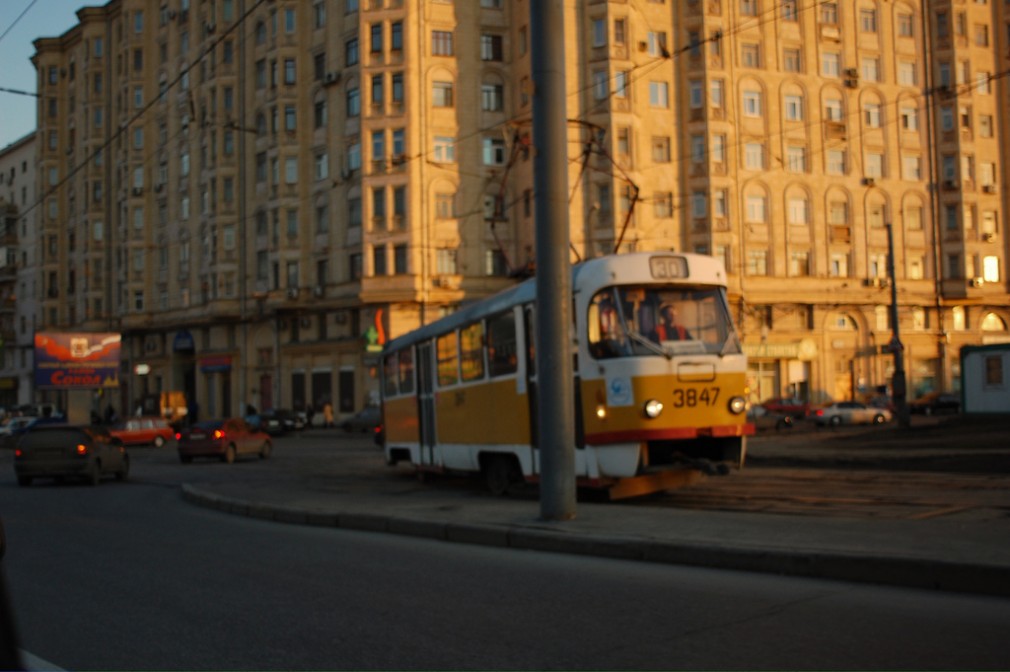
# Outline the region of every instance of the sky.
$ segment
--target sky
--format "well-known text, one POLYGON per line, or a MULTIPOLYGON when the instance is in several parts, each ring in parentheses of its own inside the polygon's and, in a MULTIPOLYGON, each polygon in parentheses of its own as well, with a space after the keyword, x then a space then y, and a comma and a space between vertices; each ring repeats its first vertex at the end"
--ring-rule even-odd
MULTIPOLYGON (((40 37, 56 37, 77 24, 76 11, 83 6, 104 5, 107 0, 0 0, 0 89, 12 89, 36 93, 36 72, 30 60, 34 53, 33 41, 40 37)), ((0 150, 35 130, 36 124, 36 97, 0 91, 0 150)))

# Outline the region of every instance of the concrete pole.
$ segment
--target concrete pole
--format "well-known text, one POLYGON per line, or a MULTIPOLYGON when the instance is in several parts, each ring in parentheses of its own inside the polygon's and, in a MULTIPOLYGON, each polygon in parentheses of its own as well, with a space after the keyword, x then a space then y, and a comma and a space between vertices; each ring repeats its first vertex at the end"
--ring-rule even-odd
POLYGON ((894 358, 894 372, 892 380, 892 396, 899 424, 903 428, 908 428, 910 424, 909 412, 907 404, 906 375, 904 365, 904 349, 900 337, 893 236, 893 228, 891 222, 887 222, 886 226, 888 246, 888 257, 887 268, 890 284, 891 301, 890 310, 893 336, 889 346, 894 358))
POLYGON ((531 54, 533 93, 532 107, 534 158, 534 172, 537 312, 536 321, 540 469, 541 473, 541 517, 545 520, 569 520, 576 516, 576 503, 574 460, 574 411, 573 372, 570 335, 572 320, 569 245, 567 134, 563 0, 530 0, 531 54))

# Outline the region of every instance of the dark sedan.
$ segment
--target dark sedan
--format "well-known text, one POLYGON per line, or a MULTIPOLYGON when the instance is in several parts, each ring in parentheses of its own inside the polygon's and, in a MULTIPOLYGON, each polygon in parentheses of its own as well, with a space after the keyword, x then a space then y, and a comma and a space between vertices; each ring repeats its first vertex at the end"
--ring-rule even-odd
POLYGON ((293 431, 299 431, 305 429, 306 422, 304 417, 294 411, 285 409, 276 409, 263 412, 259 417, 259 428, 271 435, 278 435, 293 431))
POLYGON ((182 429, 176 434, 178 454, 182 463, 191 463, 194 457, 204 457, 215 458, 230 464, 242 455, 255 455, 262 459, 268 459, 273 446, 269 435, 239 418, 224 420, 205 421, 182 429))
POLYGON ((381 409, 377 406, 368 406, 363 409, 353 416, 341 422, 339 426, 347 432, 367 432, 378 433, 381 429, 381 409))
POLYGON ((36 426, 22 436, 15 449, 14 466, 19 486, 29 486, 35 478, 48 477, 59 479, 71 477, 84 478, 93 485, 97 485, 105 475, 112 474, 119 480, 125 480, 129 472, 129 456, 121 442, 110 435, 106 430, 95 427, 54 425, 50 426, 36 426))
POLYGON ((927 415, 931 415, 939 413, 959 413, 961 406, 960 396, 955 394, 935 392, 930 392, 908 403, 910 412, 927 415))

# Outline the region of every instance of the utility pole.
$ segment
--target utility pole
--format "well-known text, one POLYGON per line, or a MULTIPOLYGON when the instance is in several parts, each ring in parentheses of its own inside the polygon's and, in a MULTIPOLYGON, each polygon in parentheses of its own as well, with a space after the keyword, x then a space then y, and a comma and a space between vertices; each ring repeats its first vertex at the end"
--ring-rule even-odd
POLYGON ((570 343, 571 313, 571 271, 569 259, 569 223, 567 193, 567 119, 566 110, 564 17, 562 0, 536 0, 530 2, 531 56, 533 90, 532 111, 533 126, 537 312, 536 317, 536 366, 538 386, 538 439, 541 479, 540 499, 542 519, 558 521, 574 519, 576 506, 574 462, 574 416, 573 369, 570 343))
POLYGON ((886 225, 888 248, 888 256, 887 269, 889 278, 891 298, 890 313, 892 328, 892 338, 889 344, 889 348, 894 358, 894 371, 892 381, 892 396, 900 428, 910 428, 909 410, 907 404, 906 377, 904 365, 904 347, 900 339, 897 293, 895 270, 895 260, 892 223, 887 221, 886 225))

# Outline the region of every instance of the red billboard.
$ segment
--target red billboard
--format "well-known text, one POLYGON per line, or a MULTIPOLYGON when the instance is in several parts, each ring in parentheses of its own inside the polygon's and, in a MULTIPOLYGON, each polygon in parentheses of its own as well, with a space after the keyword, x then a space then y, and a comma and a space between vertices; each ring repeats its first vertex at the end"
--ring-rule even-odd
POLYGON ((121 355, 121 335, 117 333, 36 333, 34 340, 35 386, 40 389, 91 389, 118 387, 121 355))

